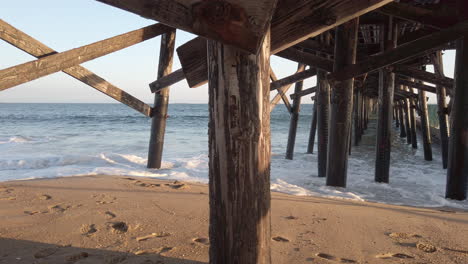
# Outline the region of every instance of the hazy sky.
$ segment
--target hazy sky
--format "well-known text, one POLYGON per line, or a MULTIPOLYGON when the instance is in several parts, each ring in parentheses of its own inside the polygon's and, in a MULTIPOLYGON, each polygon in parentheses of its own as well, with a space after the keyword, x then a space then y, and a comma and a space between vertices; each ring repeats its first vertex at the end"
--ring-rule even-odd
MULTIPOLYGON (((131 13, 91 0, 70 1, 58 0, 17 0, 3 2, 0 11, 0 18, 59 52, 82 46, 155 23, 155 21, 145 19, 131 13)), ((118 87, 146 102, 153 102, 153 96, 149 91, 148 84, 155 80, 159 53, 160 38, 158 37, 83 64, 82 65, 118 87)), ((59 72, 0 92, 0 102, 66 102, 73 103, 96 102, 115 102, 114 100, 63 73, 59 72)), ((189 88, 184 80, 172 86, 170 100, 174 103, 206 103, 208 99, 207 85, 193 89, 189 88)), ((0 39, 0 68, 2 69, 36 59, 0 39)), ((292 74, 296 71, 297 63, 272 56, 271 60, 272 66, 279 78, 292 74)), ((444 57, 446 76, 453 77, 454 52, 450 50, 444 57)), ((176 47, 191 39, 195 36, 179 30, 176 37, 176 47)), ((315 77, 305 81, 304 88, 315 86, 315 77)), ((180 65, 176 55, 174 65, 174 70, 179 69, 180 65)), ((309 103, 311 97, 306 97, 304 102, 309 103)), ((430 102, 435 102, 433 96, 430 102)))

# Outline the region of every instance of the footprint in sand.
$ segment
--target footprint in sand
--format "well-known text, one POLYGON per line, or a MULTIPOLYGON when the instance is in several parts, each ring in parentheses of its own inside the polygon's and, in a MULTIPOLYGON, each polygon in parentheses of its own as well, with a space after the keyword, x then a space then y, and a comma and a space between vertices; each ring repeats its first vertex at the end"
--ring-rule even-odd
POLYGON ((165 186, 167 186, 173 189, 178 189, 176 190, 183 189, 188 189, 189 187, 189 186, 185 184, 178 181, 176 181, 170 184, 165 184, 165 186))
POLYGON ((124 222, 118 221, 120 222, 112 222, 108 223, 112 229, 113 232, 119 234, 121 234, 127 232, 128 228, 128 225, 124 222))
POLYGON ((41 194, 43 195, 39 195, 38 198, 38 199, 43 200, 48 200, 52 199, 52 196, 45 194, 41 194))
POLYGON ((116 215, 115 214, 109 211, 105 211, 107 212, 104 212, 104 215, 107 217, 105 218, 112 219, 116 217, 116 215))
POLYGON ((290 240, 284 237, 278 236, 274 237, 271 239, 278 242, 289 242, 290 240))
POLYGON ((47 248, 39 251, 34 254, 34 258, 44 258, 49 256, 52 255, 58 251, 58 248, 47 248))
POLYGON ((333 260, 337 260, 337 258, 329 254, 323 253, 317 253, 316 256, 322 258, 322 259, 333 260))
POLYGON ((395 232, 393 233, 389 233, 388 236, 392 238, 399 239, 406 239, 415 238, 419 238, 422 236, 412 233, 405 233, 399 232, 395 232))
POLYGON ((40 213, 39 211, 24 211, 24 214, 33 215, 40 213))
POLYGON ((82 235, 90 236, 98 231, 95 226, 95 224, 90 224, 88 225, 84 224, 86 225, 82 225, 80 229, 82 235))
POLYGON ((424 252, 428 253, 432 253, 438 250, 437 249, 434 245, 433 245, 426 243, 422 242, 418 242, 416 245, 416 248, 424 252))
POLYGON ((400 259, 412 259, 415 257, 402 253, 384 253, 376 255, 376 258, 383 259, 399 258, 400 259))
POLYGON ((285 219, 290 220, 296 220, 299 218, 292 215, 289 216, 286 216, 285 219))
POLYGON ((72 206, 67 206, 63 207, 60 205, 50 205, 52 206, 48 206, 49 211, 52 212, 58 212, 62 213, 69 209, 72 206))
POLYGON ((193 241, 197 243, 199 243, 205 245, 209 245, 210 243, 208 238, 200 237, 202 238, 194 238, 193 241))

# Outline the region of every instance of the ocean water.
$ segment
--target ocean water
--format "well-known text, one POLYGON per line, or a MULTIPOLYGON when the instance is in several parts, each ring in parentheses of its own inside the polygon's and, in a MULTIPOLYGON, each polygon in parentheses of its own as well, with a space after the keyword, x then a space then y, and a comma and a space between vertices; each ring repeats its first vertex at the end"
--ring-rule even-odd
MULTIPOLYGON (((141 176, 206 183, 208 179, 208 144, 207 140, 208 106, 201 104, 171 104, 167 122, 166 139, 162 169, 146 169, 146 162, 151 120, 123 105, 117 104, 0 104, 0 181, 78 175, 91 175, 95 174, 141 176)), ((422 147, 416 150, 407 145, 405 139, 401 139, 396 128, 392 142, 392 152, 390 184, 374 183, 375 123, 371 123, 363 138, 361 145, 353 148, 348 167, 348 188, 333 188, 325 186, 325 178, 317 178, 317 154, 305 154, 311 120, 312 105, 302 105, 297 137, 294 160, 284 160, 289 124, 289 115, 282 105, 278 105, 273 112, 271 118, 272 140, 271 190, 297 195, 313 195, 357 200, 430 207, 447 206, 468 209, 468 201, 453 201, 444 199, 446 173, 441 164, 440 150, 437 144, 433 146, 434 158, 432 162, 424 161, 422 147)))

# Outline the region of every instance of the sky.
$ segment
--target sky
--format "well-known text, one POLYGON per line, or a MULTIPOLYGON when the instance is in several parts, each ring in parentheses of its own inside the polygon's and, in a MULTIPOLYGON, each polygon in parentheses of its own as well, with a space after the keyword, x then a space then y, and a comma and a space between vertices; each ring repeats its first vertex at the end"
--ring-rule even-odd
MULTIPOLYGON (((156 21, 146 19, 133 14, 101 3, 94 0, 66 1, 62 0, 17 0, 3 2, 0 11, 0 18, 15 27, 55 50, 61 52, 95 42, 146 26, 156 23, 156 21)), ((85 63, 80 64, 118 87, 147 103, 151 103, 154 97, 150 92, 148 84, 155 80, 156 76, 161 38, 157 37, 85 63)), ((17 102, 60 103, 112 103, 116 101, 63 73, 59 72, 0 92, 0 103, 17 102)), ((170 103, 208 103, 208 92, 207 85, 196 88, 189 88, 185 80, 171 86, 170 103)), ((0 39, 0 70, 36 59, 0 39)), ((297 70, 297 63, 272 56, 271 65, 279 79, 292 74, 297 70)), ((444 63, 446 76, 453 77, 454 51, 446 51, 444 57, 444 63)), ((176 37, 176 48, 196 36, 178 29, 176 37)), ((304 83, 304 89, 315 86, 315 78, 309 78, 304 83)), ((180 64, 176 55, 173 70, 180 69, 180 64)), ((311 103, 310 97, 304 97, 303 103, 311 103)), ((430 96, 430 103, 435 103, 435 96, 430 96)), ((272 98, 276 92, 271 92, 272 98)), ((289 94, 295 89, 291 88, 289 94)))

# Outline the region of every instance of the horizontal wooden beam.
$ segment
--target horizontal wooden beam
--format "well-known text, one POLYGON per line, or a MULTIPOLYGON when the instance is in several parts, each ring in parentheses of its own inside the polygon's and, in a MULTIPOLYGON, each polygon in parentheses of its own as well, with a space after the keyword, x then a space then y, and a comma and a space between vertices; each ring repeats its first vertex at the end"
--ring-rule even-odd
POLYGON ((434 87, 422 84, 422 83, 410 81, 399 78, 397 78, 396 81, 396 85, 402 85, 414 88, 419 90, 428 91, 426 92, 436 93, 436 87, 434 87))
POLYGON ((325 54, 329 55, 333 55, 334 53, 334 48, 333 46, 329 46, 322 44, 320 41, 309 39, 306 40, 297 44, 296 46, 305 49, 307 49, 319 52, 327 53, 325 54))
MULTIPOLYGON (((81 81, 99 91, 124 104, 149 117, 152 115, 152 108, 148 105, 124 91, 113 85, 97 75, 83 67, 78 65, 63 70, 63 72, 76 79, 81 81)), ((37 58, 46 57, 57 53, 57 52, 23 32, 17 29, 0 19, 0 38, 5 41, 16 47, 37 58)))
POLYGON ((179 69, 149 84, 150 89, 152 93, 154 93, 164 88, 172 85, 186 78, 182 69, 179 69))
POLYGON ((459 22, 455 13, 455 9, 451 9, 451 13, 447 14, 447 9, 439 10, 429 9, 408 4, 404 3, 395 3, 390 3, 377 10, 379 12, 384 14, 389 15, 402 19, 426 25, 434 28, 439 29, 451 26, 459 22))
POLYGON ((292 47, 275 54, 278 56, 284 58, 301 63, 305 64, 312 67, 321 69, 330 72, 333 70, 333 61, 322 57, 317 56, 307 52, 305 52, 295 48, 296 47, 292 47))
MULTIPOLYGON (((285 94, 292 86, 292 83, 281 87, 277 89, 278 92, 270 102, 270 113, 274 109, 280 100, 282 98, 289 113, 291 113, 291 106, 285 94)), ((303 64, 300 68, 299 66, 296 72, 295 71, 296 74, 300 72, 304 71, 305 67, 303 64)), ((275 75, 273 79, 272 77, 272 81, 278 80, 276 76, 275 75)), ((270 74, 273 72, 270 66, 270 74)))
POLYGON ((301 1, 291 0, 279 0, 278 4, 271 23, 271 53, 275 54, 309 38, 319 35, 324 32, 344 23, 383 6, 394 0, 305 0, 301 1))
POLYGON ((443 77, 436 75, 436 74, 421 70, 412 68, 411 67, 397 66, 398 67, 393 67, 392 71, 397 74, 411 78, 413 78, 426 82, 442 86, 450 90, 453 88, 454 84, 454 80, 451 78, 443 76, 443 77))
POLYGON ((159 0, 155 1, 141 0, 96 0, 104 3, 139 15, 146 18, 152 19, 170 26, 231 45, 252 53, 256 53, 259 48, 272 17, 276 4, 277 0, 236 0, 214 1, 186 0, 159 0))
POLYGON ((314 68, 310 68, 310 69, 299 72, 281 79, 275 81, 270 84, 270 91, 272 91, 286 85, 295 83, 316 75, 316 69, 314 68))
POLYGON ((66 69, 122 49, 128 47, 170 31, 174 29, 162 24, 156 24, 133 31, 78 48, 55 54, 22 64, 5 69, 0 71, 0 91, 4 90, 23 83, 34 80, 47 75, 64 70, 66 69))
POLYGON ((331 80, 341 81, 353 78, 378 69, 395 64, 408 59, 413 58, 427 51, 451 41, 453 41, 459 38, 468 31, 468 21, 465 21, 443 30, 434 33, 430 35, 402 45, 378 55, 372 56, 368 59, 346 67, 339 71, 329 74, 328 78, 331 80))
POLYGON ((294 100, 298 97, 302 97, 309 94, 315 93, 317 91, 317 87, 315 85, 314 87, 308 88, 304 90, 300 91, 302 92, 291 94, 290 97, 293 101, 294 100))

